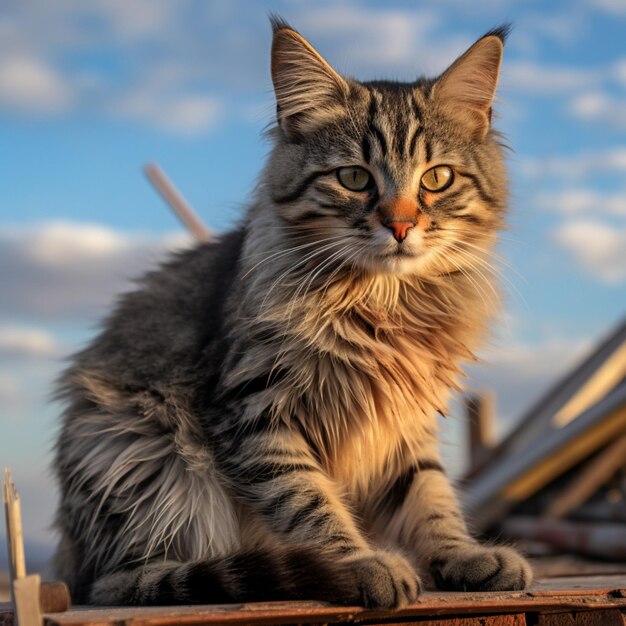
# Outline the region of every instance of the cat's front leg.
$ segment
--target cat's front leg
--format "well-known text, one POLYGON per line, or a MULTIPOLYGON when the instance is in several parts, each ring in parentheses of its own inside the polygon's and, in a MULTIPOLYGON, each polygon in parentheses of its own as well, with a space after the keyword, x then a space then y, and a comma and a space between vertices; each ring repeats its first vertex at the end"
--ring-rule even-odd
POLYGON ((380 518, 377 525, 382 528, 387 539, 398 543, 412 552, 419 563, 428 570, 438 588, 448 590, 488 591, 505 590, 518 590, 526 588, 532 580, 532 571, 526 560, 510 547, 481 545, 469 534, 455 495, 433 446, 432 453, 409 467, 382 492, 377 508, 380 518))
POLYGON ((419 580, 412 566, 399 554, 373 550, 357 527, 354 519, 339 495, 336 485, 322 469, 304 438, 286 425, 271 425, 271 421, 260 418, 251 423, 242 425, 233 420, 232 426, 218 428, 213 434, 215 456, 218 468, 239 497, 244 499, 262 518, 282 541, 312 546, 324 553, 334 555, 338 567, 337 596, 318 599, 360 604, 370 607, 398 607, 415 600, 420 590, 419 580))

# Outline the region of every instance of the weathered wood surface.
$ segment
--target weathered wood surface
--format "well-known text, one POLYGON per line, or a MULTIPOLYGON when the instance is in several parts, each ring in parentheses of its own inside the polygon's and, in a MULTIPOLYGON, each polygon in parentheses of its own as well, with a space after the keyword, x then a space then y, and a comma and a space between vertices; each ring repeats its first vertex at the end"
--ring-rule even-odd
POLYGON ((549 544, 561 550, 589 556, 622 562, 626 559, 626 525, 621 523, 584 522, 523 516, 510 516, 502 526, 503 534, 516 540, 520 539, 541 541, 549 544))
POLYGON ((539 615, 536 622, 531 622, 537 626, 624 626, 626 623, 626 613, 618 610, 603 610, 599 611, 590 611, 574 613, 560 613, 539 615))
MULTIPOLYGON (((381 624, 441 624, 453 626, 522 626, 526 624, 526 615, 532 616, 533 622, 544 626, 613 625, 625 626, 621 620, 626 609, 626 574, 614 575, 601 575, 571 576, 538 580, 529 591, 500 593, 453 593, 425 592, 417 603, 397 611, 367 611, 359 607, 338 607, 319 602, 282 602, 200 606, 132 608, 100 608, 76 607, 65 613, 46 614, 45 623, 50 626, 72 625, 77 626, 157 626, 213 624, 342 624, 346 623, 381 624)), ((13 624, 8 605, 0 609, 0 626, 13 624)))

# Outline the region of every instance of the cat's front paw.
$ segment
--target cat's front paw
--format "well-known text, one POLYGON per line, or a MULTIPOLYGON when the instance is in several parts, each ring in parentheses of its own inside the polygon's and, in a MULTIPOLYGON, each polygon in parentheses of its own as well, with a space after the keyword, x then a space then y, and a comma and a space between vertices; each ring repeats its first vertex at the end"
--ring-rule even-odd
POLYGON ((349 573, 355 585, 355 601, 368 608, 397 608, 416 601, 421 589, 421 582, 413 568, 401 555, 383 551, 375 551, 364 556, 351 558, 345 562, 349 569, 349 573))
POLYGON ((430 572, 438 588, 444 590, 469 591, 490 591, 521 590, 526 588, 532 581, 532 570, 527 561, 513 549, 506 547, 492 547, 476 545, 463 547, 454 552, 432 560, 430 566, 430 572))

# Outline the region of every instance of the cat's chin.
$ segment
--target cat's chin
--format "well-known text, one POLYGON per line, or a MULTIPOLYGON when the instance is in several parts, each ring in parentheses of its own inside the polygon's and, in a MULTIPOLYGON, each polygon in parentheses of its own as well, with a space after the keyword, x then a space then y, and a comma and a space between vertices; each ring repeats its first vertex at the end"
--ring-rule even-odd
POLYGON ((370 255, 359 260, 359 264, 369 273, 382 274, 407 275, 417 275, 425 277, 430 273, 430 255, 426 253, 417 253, 399 252, 390 254, 370 255))

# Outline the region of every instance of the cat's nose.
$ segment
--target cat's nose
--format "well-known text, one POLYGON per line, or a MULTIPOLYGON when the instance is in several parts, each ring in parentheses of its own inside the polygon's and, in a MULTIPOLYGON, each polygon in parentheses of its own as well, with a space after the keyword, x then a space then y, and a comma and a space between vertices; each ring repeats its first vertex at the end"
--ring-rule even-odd
POLYGON ((400 243, 407 237, 408 230, 416 226, 418 218, 418 207, 417 200, 413 198, 405 196, 398 196, 380 206, 379 211, 380 222, 387 228, 391 230, 395 239, 400 243))
POLYGON ((413 228, 416 224, 416 221, 412 219, 405 219, 401 220, 384 220, 383 225, 391 230, 395 239, 400 243, 406 238, 409 229, 413 228))

